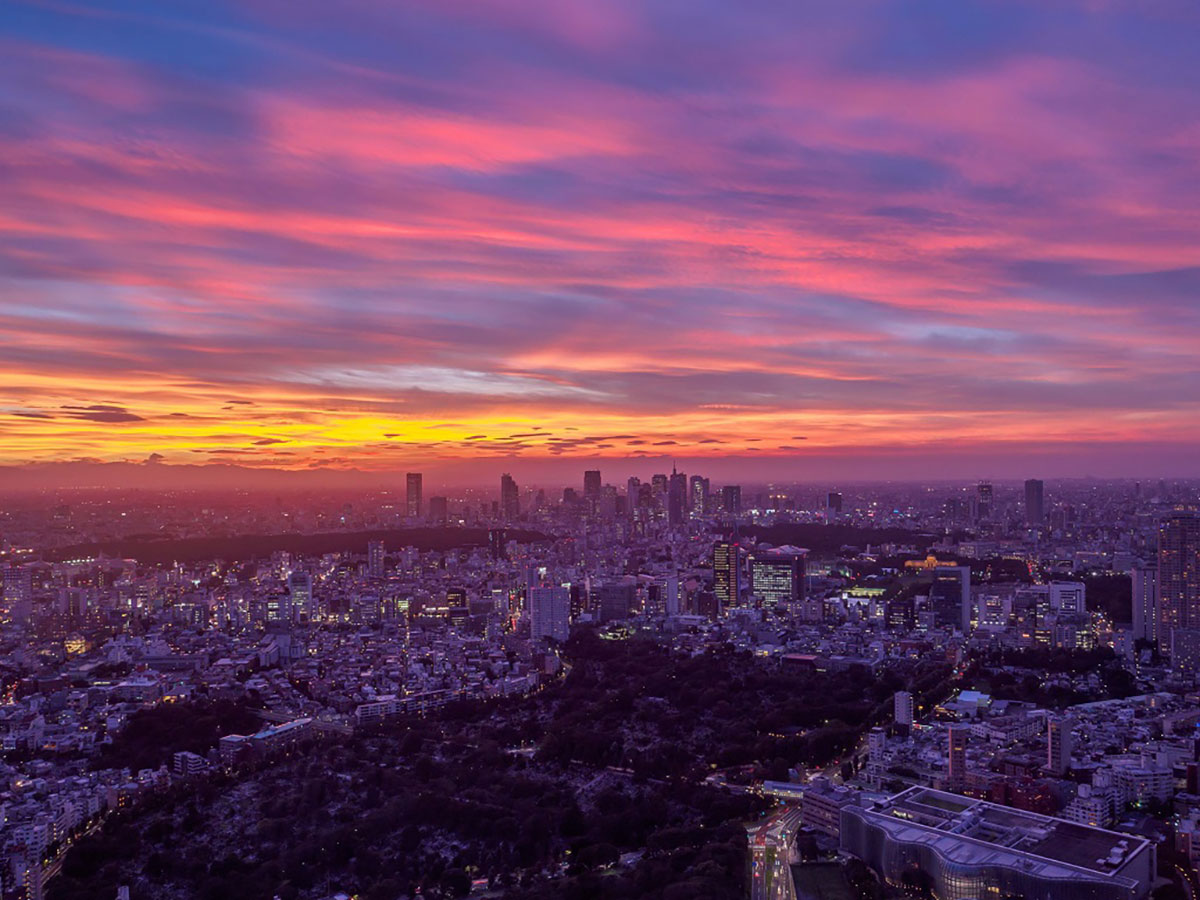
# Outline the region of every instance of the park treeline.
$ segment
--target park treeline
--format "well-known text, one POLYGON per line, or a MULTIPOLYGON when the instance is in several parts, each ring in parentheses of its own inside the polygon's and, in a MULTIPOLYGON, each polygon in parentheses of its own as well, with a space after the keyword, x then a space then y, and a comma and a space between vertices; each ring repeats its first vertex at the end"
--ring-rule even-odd
MULTIPOLYGON (((823 765, 840 758, 888 703, 898 677, 875 678, 862 668, 832 675, 788 669, 779 662, 726 651, 680 656, 649 640, 608 641, 584 631, 563 648, 571 669, 565 681, 525 699, 451 707, 436 717, 398 721, 370 733, 312 744, 252 772, 218 776, 172 789, 110 819, 103 829, 73 846, 49 896, 54 900, 114 896, 118 884, 131 884, 133 898, 207 900, 306 900, 342 891, 370 900, 464 897, 474 882, 487 883, 493 896, 514 898, 740 900, 746 895, 746 825, 766 810, 762 798, 706 785, 702 779, 717 767, 768 777, 785 777, 790 764, 823 765)), ((149 759, 164 752, 161 732, 142 723, 122 752, 137 752, 140 739, 155 747, 149 759)))

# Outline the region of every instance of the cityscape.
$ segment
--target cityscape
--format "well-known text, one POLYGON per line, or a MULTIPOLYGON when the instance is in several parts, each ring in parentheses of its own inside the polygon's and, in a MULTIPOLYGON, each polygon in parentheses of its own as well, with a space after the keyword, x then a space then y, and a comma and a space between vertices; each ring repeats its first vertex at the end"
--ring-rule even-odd
POLYGON ((729 484, 676 470, 609 483, 602 469, 587 469, 574 487, 523 485, 505 473, 494 490, 442 488, 416 472, 373 494, 207 495, 90 491, 16 495, 3 512, 3 810, 3 895, 17 897, 178 897, 653 896, 669 887, 692 896, 775 898, 891 896, 1193 897, 1200 854, 1200 481, 1093 480, 818 486, 729 484), (479 831, 479 816, 508 826, 479 831))
POLYGON ((849 0, 830 4, 719 0, 178 0, 10 0, 0 6, 0 900, 1200 900, 1200 5, 1182 0, 849 0))

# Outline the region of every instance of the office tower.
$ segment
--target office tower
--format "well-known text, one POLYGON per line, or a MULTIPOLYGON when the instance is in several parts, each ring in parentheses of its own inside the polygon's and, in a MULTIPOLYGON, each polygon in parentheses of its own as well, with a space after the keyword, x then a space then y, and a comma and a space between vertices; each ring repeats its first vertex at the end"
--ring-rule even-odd
POLYGON ((274 592, 266 598, 264 606, 260 611, 267 624, 272 625, 290 624, 293 618, 291 596, 291 592, 274 592))
POLYGON ((868 752, 866 768, 866 775, 868 783, 876 788, 880 787, 886 772, 888 755, 887 750, 887 734, 884 728, 876 727, 870 730, 867 740, 868 752))
POLYGON ((1047 735, 1048 753, 1047 770, 1056 776, 1063 777, 1069 770, 1071 765, 1072 743, 1071 730, 1074 722, 1068 717, 1050 719, 1047 724, 1047 735))
POLYGON ((714 544, 712 563, 714 578, 714 592, 717 604, 718 613, 738 605, 740 596, 740 549, 737 543, 729 541, 719 541, 714 544))
POLYGON ((764 606, 785 608, 789 613, 796 612, 805 621, 821 621, 821 605, 817 603, 815 611, 805 607, 805 559, 802 552, 794 552, 782 549, 773 549, 764 551, 756 551, 750 558, 751 591, 764 606))
MULTIPOLYGON (((1173 514, 1160 522, 1158 538, 1158 576, 1159 624, 1157 636, 1161 650, 1172 654, 1172 666, 1178 670, 1190 664, 1193 672, 1197 671, 1200 660, 1177 659, 1171 648, 1175 642, 1174 631, 1200 631, 1200 517, 1194 514, 1173 514)), ((1196 643, 1186 635, 1180 635, 1178 644, 1181 651, 1196 643)))
POLYGON ((679 596, 679 578, 676 576, 670 576, 662 580, 663 598, 666 616, 673 616, 678 615, 680 611, 679 596))
POLYGON ((731 515, 738 515, 741 511, 741 489, 740 485, 725 485, 722 489, 722 508, 725 513, 731 515))
POLYGON ((954 789, 960 789, 964 787, 966 782, 967 762, 966 753, 970 726, 963 724, 951 724, 948 730, 948 782, 954 789))
POLYGON ((5 605, 10 606, 17 603, 32 603, 32 569, 28 566, 20 566, 13 564, 3 569, 3 587, 0 595, 5 605))
POLYGON ((529 592, 530 606, 531 636, 535 642, 546 637, 561 642, 566 641, 569 636, 570 593, 568 588, 563 586, 532 587, 529 592))
POLYGON ((689 501, 689 507, 693 516, 700 516, 704 515, 707 503, 708 487, 708 479, 698 475, 693 475, 690 480, 689 501))
POLYGON ((420 517, 422 513, 422 501, 423 477, 421 473, 406 473, 406 515, 410 518, 420 517))
POLYGON ((368 573, 373 577, 382 577, 385 573, 386 567, 385 563, 386 559, 385 547, 383 541, 372 541, 368 543, 368 573))
POLYGON ((1138 562, 1131 570, 1133 635, 1135 639, 1149 641, 1157 643, 1159 614, 1158 609, 1158 571, 1156 565, 1138 562))
POLYGON ((668 487, 668 522, 672 525, 677 525, 683 523, 687 492, 687 476, 683 473, 679 473, 673 470, 668 487))
POLYGON ((312 582, 311 576, 307 572, 297 571, 289 575, 288 586, 290 597, 290 610, 291 618, 310 622, 316 618, 313 599, 312 582))
POLYGON ((656 474, 652 476, 651 483, 653 493, 665 495, 668 492, 669 478, 666 474, 656 474))
POLYGON ((929 602, 937 625, 951 625, 960 629, 964 635, 971 632, 972 609, 970 577, 970 566, 939 566, 934 569, 934 579, 930 587, 929 602))
POLYGON ((914 724, 914 704, 912 692, 906 691, 897 691, 894 696, 894 718, 896 725, 908 729, 914 724))
POLYGON ((507 559, 507 534, 504 528, 493 528, 488 530, 488 538, 490 555, 493 560, 499 561, 507 559))
POLYGON ((634 578, 624 578, 620 580, 606 582, 592 588, 591 607, 598 610, 600 621, 605 623, 627 619, 631 616, 636 601, 636 584, 634 578))
POLYGON ((518 486, 513 478, 506 473, 501 476, 500 501, 501 515, 505 521, 515 521, 519 516, 520 510, 518 486))
POLYGON ((979 482, 977 486, 977 514, 979 519, 986 520, 991 518, 993 510, 993 485, 989 482, 979 482))
POLYGON ((642 506, 642 494, 641 490, 642 486, 641 480, 636 476, 632 476, 627 479, 627 489, 626 493, 627 513, 633 515, 635 510, 642 506))
POLYGON ((584 472, 584 496, 585 500, 593 504, 599 499, 602 487, 601 474, 600 470, 588 470, 584 472))
POLYGON ((618 495, 616 487, 612 485, 603 486, 599 495, 594 502, 596 513, 603 519, 612 519, 616 515, 618 503, 618 495))
POLYGON ((429 505, 429 516, 432 521, 437 524, 445 524, 448 518, 448 501, 446 497, 442 496, 435 496, 430 498, 429 505))
POLYGON ((1057 613, 1068 614, 1086 613, 1086 585, 1079 582, 1054 581, 1049 586, 1049 600, 1050 608, 1057 613))
POLYGON ((827 494, 826 509, 828 514, 836 516, 842 512, 843 508, 843 495, 839 492, 830 492, 827 494))
POLYGON ((1042 480, 1030 479, 1025 481, 1024 487, 1025 493, 1025 520, 1027 524, 1036 526, 1044 523, 1044 485, 1042 480))
POLYGON ((888 628, 897 632, 907 633, 915 628, 916 622, 915 598, 909 591, 903 591, 884 600, 884 608, 885 620, 888 628))

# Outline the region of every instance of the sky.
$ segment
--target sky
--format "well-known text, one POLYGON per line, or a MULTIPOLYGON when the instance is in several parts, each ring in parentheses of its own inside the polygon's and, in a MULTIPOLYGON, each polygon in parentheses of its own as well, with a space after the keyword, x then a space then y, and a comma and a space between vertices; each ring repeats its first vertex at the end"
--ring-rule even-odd
POLYGON ((963 475, 1200 474, 1200 7, 1189 0, 1047 0, 783 3, 754 0, 427 0, 7 2, 0 9, 0 466, 106 463, 495 473, 610 463, 609 471, 678 458, 751 474, 963 475))

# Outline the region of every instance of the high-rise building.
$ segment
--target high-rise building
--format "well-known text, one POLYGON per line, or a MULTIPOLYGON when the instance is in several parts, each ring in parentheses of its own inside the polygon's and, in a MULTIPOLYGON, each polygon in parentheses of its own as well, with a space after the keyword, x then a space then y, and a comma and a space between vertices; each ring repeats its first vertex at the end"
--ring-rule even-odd
POLYGON ((619 580, 606 582, 592 588, 591 606, 598 610, 601 623, 605 623, 627 619, 631 616, 636 598, 636 582, 631 578, 624 578, 619 580))
POLYGON ((569 635, 570 591, 566 586, 547 586, 545 587, 533 587, 529 589, 531 634, 534 641, 549 637, 559 642, 566 641, 569 635))
POLYGON ((967 762, 966 752, 970 730, 970 726, 965 724, 951 724, 948 730, 948 781, 951 787, 960 789, 966 784, 967 762))
POLYGON ((775 606, 797 614, 805 621, 821 621, 821 606, 818 601, 815 612, 805 606, 805 559, 802 552, 791 552, 782 548, 756 552, 750 556, 751 591, 764 606, 775 606))
POLYGON ((422 505, 423 477, 421 473, 406 473, 406 515, 411 518, 416 518, 422 516, 422 505))
POLYGON ((32 569, 28 566, 20 566, 13 564, 5 568, 2 573, 3 585, 1 596, 5 605, 10 606, 17 603, 30 603, 32 599, 32 569))
POLYGON ((488 531, 489 552, 492 559, 497 561, 507 559, 507 534, 504 528, 493 528, 488 531))
MULTIPOLYGON (((1174 640, 1173 631, 1200 631, 1200 515, 1180 513, 1166 517, 1160 524, 1158 538, 1158 576, 1159 624, 1157 638, 1163 652, 1171 653, 1174 640)), ((1189 664, 1187 660, 1177 659, 1172 655, 1172 666, 1178 670, 1189 664)), ((1180 649, 1197 643, 1181 635, 1178 644, 1180 649)), ((1197 661, 1193 660, 1191 671, 1197 671, 1197 661)))
POLYGON ((827 493, 826 506, 827 514, 835 516, 840 514, 843 510, 843 495, 839 492, 833 491, 827 493))
POLYGON ((1081 582, 1054 581, 1049 586, 1049 601, 1051 609, 1060 614, 1080 614, 1086 612, 1086 585, 1081 582))
POLYGON ((501 477, 500 500, 500 508, 502 516, 505 521, 515 521, 520 515, 519 493, 517 484, 510 474, 505 473, 501 477))
POLYGON ((1047 723, 1047 741, 1048 749, 1047 770, 1056 776, 1061 777, 1065 775, 1071 767, 1072 741, 1072 732, 1073 722, 1069 717, 1051 718, 1047 723))
POLYGON ((1138 562, 1131 570, 1133 635, 1135 639, 1149 641, 1157 643, 1159 618, 1158 603, 1158 574, 1157 565, 1138 562))
POLYGON ((1025 522, 1030 525, 1040 525, 1044 523, 1044 482, 1037 479, 1030 479, 1025 481, 1024 487, 1025 493, 1025 522))
POLYGON ((663 607, 663 613, 668 616, 678 615, 680 611, 680 603, 679 578, 675 576, 669 576, 660 580, 659 584, 663 607))
POLYGON ((977 514, 979 519, 986 520, 992 518, 994 497, 993 486, 990 482, 982 482, 978 482, 976 495, 977 499, 977 514))
POLYGON ((929 595, 929 603, 934 615, 935 623, 939 625, 952 625, 959 628, 965 635, 971 632, 972 603, 969 566, 939 566, 934 569, 933 582, 930 587, 929 595))
POLYGON ((707 503, 708 489, 709 484, 708 479, 698 475, 693 475, 690 480, 689 501, 689 508, 693 516, 700 516, 704 515, 707 503))
POLYGON ((685 474, 673 470, 668 487, 668 522, 672 525, 677 525, 683 523, 687 497, 687 478, 685 474))
POLYGON ((372 541, 368 543, 368 573, 373 577, 381 577, 385 574, 386 566, 385 564, 386 558, 385 546, 383 541, 372 541))
POLYGON ((740 564, 740 548, 736 542, 720 541, 714 544, 712 563, 714 578, 714 590, 719 612, 737 606, 740 598, 741 569, 740 564))
POLYGON ((600 470, 588 470, 584 472, 584 499, 594 505, 600 496, 602 487, 601 474, 600 470))
POLYGON ((911 728, 914 720, 914 705, 912 692, 906 691, 897 691, 894 696, 894 718, 896 725, 905 728, 911 728))
POLYGON ((741 513, 741 485, 726 485, 722 487, 722 508, 725 513, 731 515, 737 515, 741 513))
POLYGON ((633 515, 635 510, 641 506, 641 490, 642 484, 640 479, 636 476, 630 476, 627 480, 626 503, 626 510, 628 515, 633 515))
POLYGON ((432 521, 437 524, 445 524, 448 518, 448 499, 444 496, 432 496, 429 502, 429 516, 432 521))
POLYGON ((311 576, 306 572, 298 571, 292 573, 289 577, 288 582, 292 618, 307 621, 316 619, 311 576))

